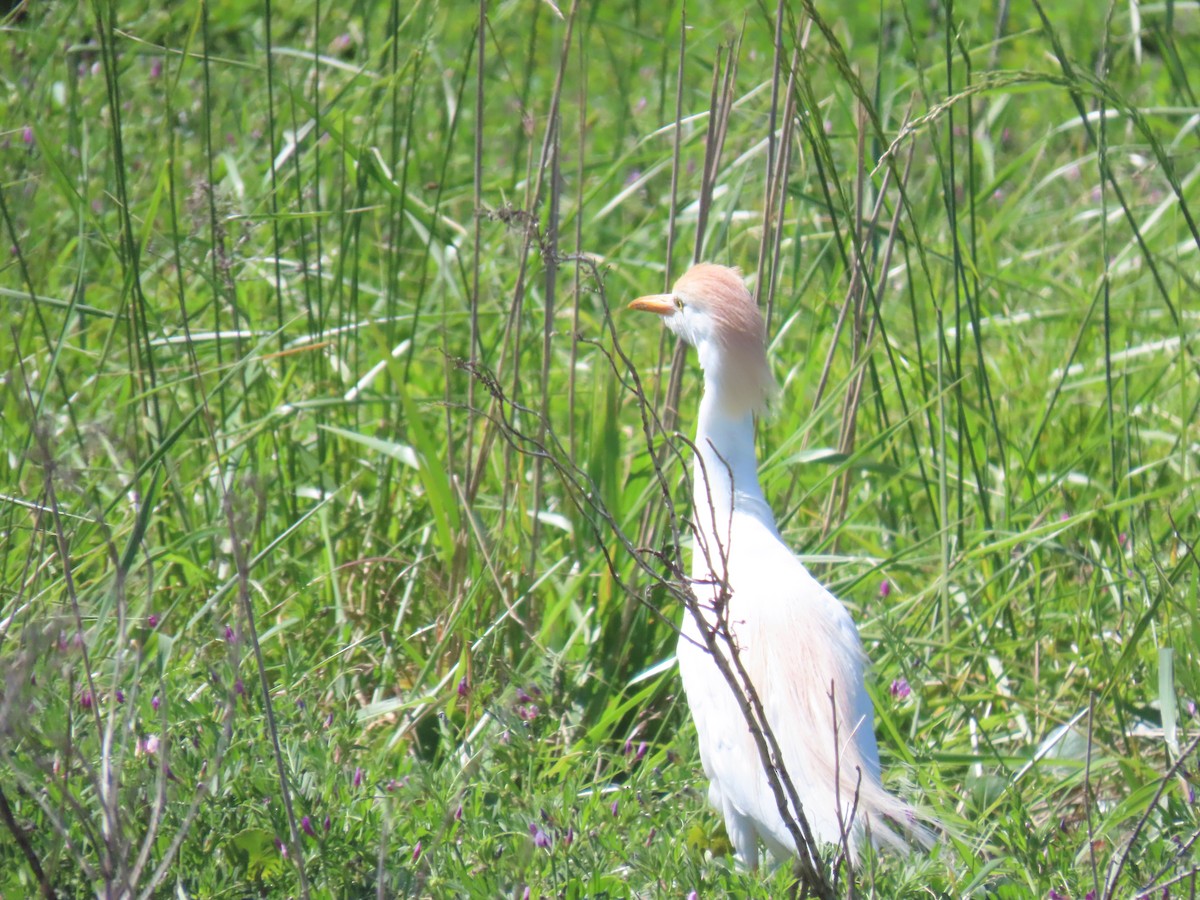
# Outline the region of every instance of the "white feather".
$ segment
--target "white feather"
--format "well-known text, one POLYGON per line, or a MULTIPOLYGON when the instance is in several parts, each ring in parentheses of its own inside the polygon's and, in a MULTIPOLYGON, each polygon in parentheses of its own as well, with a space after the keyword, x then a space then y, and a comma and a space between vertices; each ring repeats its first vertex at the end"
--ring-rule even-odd
MULTIPOLYGON (((737 270, 702 264, 682 276, 671 294, 642 298, 631 305, 661 314, 669 328, 695 347, 706 378, 698 418, 693 486, 693 511, 696 534, 692 564, 693 585, 705 615, 705 627, 721 636, 715 609, 727 598, 726 658, 731 640, 760 700, 808 822, 819 841, 846 845, 856 855, 868 826, 874 842, 907 846, 893 826, 897 825, 923 844, 932 840, 908 804, 884 790, 873 723, 874 709, 864 683, 866 659, 856 627, 844 605, 818 583, 781 539, 757 478, 753 417, 775 388, 765 356, 763 322, 737 270)), ((699 621, 685 613, 677 654, 685 690, 697 731, 702 764, 710 780, 709 799, 722 814, 735 851, 750 865, 757 864, 759 839, 780 860, 797 853, 751 733, 732 690, 706 646, 699 621)))

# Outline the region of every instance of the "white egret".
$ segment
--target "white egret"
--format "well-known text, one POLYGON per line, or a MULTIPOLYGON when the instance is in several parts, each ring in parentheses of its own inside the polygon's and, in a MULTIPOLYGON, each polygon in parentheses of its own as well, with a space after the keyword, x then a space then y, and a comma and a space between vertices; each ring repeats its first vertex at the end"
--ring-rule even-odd
MULTIPOLYGON (((846 847, 856 856, 867 828, 874 842, 906 846, 895 825, 927 844, 931 835, 917 823, 912 807, 883 789, 873 721, 873 705, 864 685, 865 654, 855 624, 843 604, 819 584, 781 538, 758 481, 754 441, 754 414, 762 412, 777 389, 765 355, 765 324, 737 269, 700 263, 679 278, 670 293, 640 297, 629 308, 658 314, 670 330, 696 349, 705 380, 698 418, 693 483, 694 544, 691 568, 692 584, 710 629, 717 627, 716 605, 726 596, 728 629, 782 752, 783 761, 817 841, 842 845, 844 824, 846 847)), ((748 865, 757 866, 759 838, 781 862, 798 852, 780 813, 752 735, 731 689, 707 649, 695 617, 685 612, 677 653, 684 687, 697 732, 702 765, 710 780, 709 801, 722 813, 732 846, 748 865)))

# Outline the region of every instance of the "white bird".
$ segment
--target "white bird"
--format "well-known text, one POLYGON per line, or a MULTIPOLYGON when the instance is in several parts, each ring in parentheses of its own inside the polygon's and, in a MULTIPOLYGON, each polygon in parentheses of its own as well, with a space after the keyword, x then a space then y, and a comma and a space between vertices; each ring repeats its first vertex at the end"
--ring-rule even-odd
MULTIPOLYGON (((730 632, 782 752, 783 761, 816 840, 841 845, 844 822, 849 852, 857 856, 867 824, 874 842, 906 847, 895 825, 927 844, 931 836, 916 820, 912 807, 883 789, 873 721, 873 705, 863 683, 866 658, 854 621, 842 603, 818 583, 782 540, 758 481, 754 442, 754 414, 763 412, 777 389, 765 354, 765 324, 737 269, 700 263, 681 276, 670 293, 638 297, 629 308, 658 314, 670 330, 696 349, 705 380, 699 408, 693 481, 694 542, 691 571, 692 586, 711 630, 717 621, 715 606, 725 587, 730 632), (830 694, 831 684, 837 711, 836 738, 830 694)), ((728 835, 740 858, 753 868, 757 865, 759 838, 780 862, 798 853, 779 810, 751 732, 728 684, 708 650, 695 617, 685 611, 677 653, 683 683, 697 732, 702 765, 710 781, 709 800, 723 815, 728 835)))

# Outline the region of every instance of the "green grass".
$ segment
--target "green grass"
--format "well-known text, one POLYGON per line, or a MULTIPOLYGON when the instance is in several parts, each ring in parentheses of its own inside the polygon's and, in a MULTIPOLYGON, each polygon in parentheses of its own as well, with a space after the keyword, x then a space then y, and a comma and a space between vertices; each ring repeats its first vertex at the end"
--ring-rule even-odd
POLYGON ((659 458, 674 502, 688 497, 686 460, 700 373, 686 360, 676 421, 665 413, 672 347, 654 325, 621 314, 628 298, 660 289, 699 256, 744 267, 770 314, 771 359, 784 393, 759 435, 764 485, 787 539, 852 609, 867 647, 887 782, 947 827, 933 853, 870 858, 838 895, 980 897, 1193 896, 1197 816, 1192 799, 1200 627, 1197 544, 1200 245, 1200 9, 1193 3, 1066 7, 902 4, 797 6, 781 23, 764 3, 733 20, 719 3, 660 9, 635 3, 489 3, 481 42, 478 9, 462 4, 32 4, 4 24, 0 292, 0 473, 0 896, 267 896, 782 896, 789 871, 750 874, 733 863, 705 786, 672 658, 678 608, 648 547, 670 551, 671 524, 652 461, 659 458))

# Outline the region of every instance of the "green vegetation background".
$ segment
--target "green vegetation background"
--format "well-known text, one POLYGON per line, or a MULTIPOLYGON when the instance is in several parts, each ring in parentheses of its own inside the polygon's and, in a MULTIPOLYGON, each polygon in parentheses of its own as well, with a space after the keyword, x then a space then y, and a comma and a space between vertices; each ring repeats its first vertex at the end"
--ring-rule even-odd
POLYGON ((1200 12, 1195 4, 845 4, 753 5, 733 16, 725 4, 490 2, 468 3, 109 3, 18 6, 4 22, 0 282, 0 895, 117 896, 781 896, 788 868, 751 874, 733 864, 705 789, 672 658, 677 610, 653 574, 671 532, 649 452, 661 452, 673 499, 687 498, 686 435, 700 383, 693 359, 683 365, 677 420, 666 411, 671 349, 655 323, 621 313, 628 298, 663 289, 695 256, 743 267, 770 314, 771 360, 784 392, 759 436, 764 485, 788 540, 855 613, 869 654, 887 782, 947 826, 933 854, 874 858, 837 881, 845 896, 1074 897, 1195 892, 1194 722, 1197 687, 1197 379, 1200 12), (648 408, 668 418, 643 432, 648 408))

